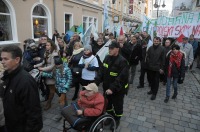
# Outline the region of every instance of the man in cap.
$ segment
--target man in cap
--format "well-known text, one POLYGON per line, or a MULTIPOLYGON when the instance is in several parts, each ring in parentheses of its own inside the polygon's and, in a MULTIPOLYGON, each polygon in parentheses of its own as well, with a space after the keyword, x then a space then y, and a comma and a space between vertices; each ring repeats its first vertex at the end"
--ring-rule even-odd
POLYGON ((101 93, 98 92, 98 88, 96 84, 95 83, 91 83, 86 86, 84 86, 85 90, 81 91, 79 97, 78 101, 78 105, 80 108, 81 109, 77 110, 77 115, 81 115, 88 116, 92 117, 101 115, 102 111, 103 113, 104 103, 104 98, 101 93))
MULTIPOLYGON (((98 72, 96 79, 95 77, 95 82, 98 86, 102 81, 103 83, 103 90, 107 97, 108 101, 107 108, 106 107, 107 113, 108 113, 112 115, 115 118, 117 127, 119 126, 120 120, 123 114, 123 107, 124 95, 127 94, 128 84, 129 66, 127 60, 119 54, 119 47, 120 49, 119 43, 115 42, 117 41, 112 41, 110 45, 109 46, 109 55, 106 56, 103 62, 103 65, 98 72)), ((109 125, 111 121, 112 120, 106 120, 105 125, 109 125)), ((112 124, 112 128, 113 130, 113 126, 112 124)))
POLYGON ((189 67, 192 65, 194 58, 193 52, 193 48, 191 44, 189 43, 188 42, 188 37, 184 37, 183 40, 182 44, 179 44, 180 48, 181 51, 182 49, 183 53, 184 51, 186 55, 185 62, 185 69, 187 72, 188 68, 189 67))

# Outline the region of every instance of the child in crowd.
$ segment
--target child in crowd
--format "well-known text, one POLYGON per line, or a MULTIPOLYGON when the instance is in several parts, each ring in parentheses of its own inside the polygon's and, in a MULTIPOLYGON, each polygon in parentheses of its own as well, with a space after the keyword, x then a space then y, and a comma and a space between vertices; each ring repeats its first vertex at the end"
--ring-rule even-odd
MULTIPOLYGON (((67 63, 63 63, 61 57, 57 56, 54 57, 55 66, 52 71, 51 73, 43 72, 42 71, 42 76, 51 78, 55 78, 56 81, 55 86, 56 84, 56 88, 58 92, 59 96, 60 111, 61 113, 61 109, 66 105, 67 105, 67 99, 66 94, 70 87, 72 81, 72 77, 70 68, 69 68, 67 63)), ((59 121, 62 117, 60 112, 57 116, 55 120, 59 121)))

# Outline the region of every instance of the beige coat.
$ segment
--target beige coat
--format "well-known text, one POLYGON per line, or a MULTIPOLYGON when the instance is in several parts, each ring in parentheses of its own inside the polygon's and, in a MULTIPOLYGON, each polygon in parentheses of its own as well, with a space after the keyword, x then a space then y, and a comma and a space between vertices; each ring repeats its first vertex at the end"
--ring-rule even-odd
MULTIPOLYGON (((43 62, 42 62, 36 65, 35 66, 35 67, 39 67, 44 66, 43 69, 43 71, 47 72, 51 72, 53 69, 55 65, 54 60, 54 56, 58 56, 58 52, 57 51, 53 51, 51 55, 50 53, 49 56, 46 62, 46 65, 44 60, 43 62)), ((55 79, 49 78, 45 78, 45 82, 47 85, 51 85, 55 84, 55 79)))

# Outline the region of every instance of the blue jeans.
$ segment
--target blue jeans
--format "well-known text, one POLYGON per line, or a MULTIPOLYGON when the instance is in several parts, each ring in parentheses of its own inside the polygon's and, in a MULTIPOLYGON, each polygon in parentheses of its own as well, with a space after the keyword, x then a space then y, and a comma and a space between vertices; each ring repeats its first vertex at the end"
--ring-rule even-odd
POLYGON ((171 83, 173 83, 174 93, 175 94, 177 94, 177 84, 178 78, 173 78, 167 77, 166 91, 166 96, 169 97, 170 97, 170 91, 171 83), (172 81, 172 79, 173 79, 173 80, 172 81))

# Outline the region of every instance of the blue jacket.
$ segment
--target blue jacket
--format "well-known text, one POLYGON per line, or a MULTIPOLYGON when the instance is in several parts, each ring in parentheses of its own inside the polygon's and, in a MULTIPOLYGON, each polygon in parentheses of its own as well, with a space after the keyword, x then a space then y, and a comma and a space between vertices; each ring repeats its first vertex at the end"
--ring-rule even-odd
POLYGON ((66 93, 69 89, 71 85, 72 80, 72 76, 70 68, 69 68, 67 63, 63 63, 63 72, 62 74, 59 68, 55 68, 51 73, 44 72, 43 71, 42 76, 51 78, 55 78, 56 82, 55 84, 57 89, 59 93, 66 93))

